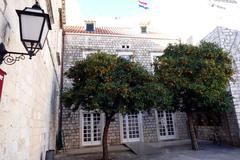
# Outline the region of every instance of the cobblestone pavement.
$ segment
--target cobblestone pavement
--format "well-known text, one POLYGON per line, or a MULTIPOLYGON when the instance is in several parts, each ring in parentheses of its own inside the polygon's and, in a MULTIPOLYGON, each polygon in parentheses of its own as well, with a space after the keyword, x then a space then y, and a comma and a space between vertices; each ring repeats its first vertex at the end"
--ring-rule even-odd
MULTIPOLYGON (((163 148, 159 148, 159 153, 146 155, 137 155, 131 152, 132 151, 116 152, 111 152, 109 157, 113 160, 240 160, 240 148, 237 148, 226 146, 206 145, 202 144, 201 147, 200 151, 195 151, 191 150, 190 146, 188 145, 163 148)), ((100 160, 102 155, 100 154, 102 153, 93 153, 95 154, 73 155, 60 155, 62 156, 57 155, 55 159, 56 160, 100 160)))

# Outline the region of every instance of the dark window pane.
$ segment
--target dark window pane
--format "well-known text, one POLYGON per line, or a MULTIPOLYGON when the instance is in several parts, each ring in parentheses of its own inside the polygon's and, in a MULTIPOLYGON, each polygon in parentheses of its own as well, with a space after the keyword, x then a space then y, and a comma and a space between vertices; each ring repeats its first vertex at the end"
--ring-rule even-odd
POLYGON ((94 31, 94 24, 86 24, 86 31, 90 31, 88 32, 94 31))

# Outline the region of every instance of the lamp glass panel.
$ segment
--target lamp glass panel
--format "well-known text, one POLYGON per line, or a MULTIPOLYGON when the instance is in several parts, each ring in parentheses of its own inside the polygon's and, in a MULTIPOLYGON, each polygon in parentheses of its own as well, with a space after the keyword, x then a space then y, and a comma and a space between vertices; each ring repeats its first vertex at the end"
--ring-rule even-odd
POLYGON ((30 48, 31 47, 31 43, 26 41, 27 42, 24 42, 27 47, 30 48))
POLYGON ((40 43, 41 47, 43 47, 45 40, 49 30, 47 19, 45 21, 43 30, 41 39, 40 43))
POLYGON ((44 17, 36 16, 21 14, 21 23, 22 35, 22 39, 25 40, 29 40, 38 41, 39 39, 39 37, 41 32, 42 24, 43 26, 44 17))
POLYGON ((30 48, 30 50, 37 49, 41 49, 40 44, 36 42, 34 43, 32 43, 28 41, 24 41, 21 43, 24 43, 27 48, 25 49, 29 50, 30 48))

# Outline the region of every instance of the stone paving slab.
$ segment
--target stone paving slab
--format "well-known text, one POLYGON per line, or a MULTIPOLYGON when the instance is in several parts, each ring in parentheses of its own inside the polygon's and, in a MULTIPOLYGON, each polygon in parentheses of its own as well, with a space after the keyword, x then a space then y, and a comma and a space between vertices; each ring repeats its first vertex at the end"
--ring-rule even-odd
MULTIPOLYGON (((191 144, 191 140, 189 139, 175 139, 171 140, 163 140, 159 142, 155 143, 145 143, 155 148, 159 148, 173 146, 185 145, 189 145, 191 144)), ((201 143, 206 143, 206 141, 200 140, 198 141, 201 143)))
MULTIPOLYGON (((90 154, 102 153, 102 146, 88 146, 90 147, 85 147, 78 149, 63 151, 56 156, 57 158, 61 157, 65 157, 77 155, 90 154)), ((109 152, 120 152, 129 151, 129 148, 123 145, 110 145, 109 148, 109 152)))
POLYGON ((153 154, 159 153, 159 149, 157 148, 155 148, 146 143, 142 142, 131 142, 129 143, 124 143, 124 145, 125 145, 132 151, 136 154, 138 155, 142 155, 153 154))
MULTIPOLYGON (((137 155, 129 151, 117 152, 111 152, 110 155, 111 160, 240 160, 240 148, 238 148, 227 146, 220 146, 209 144, 202 144, 200 145, 201 149, 200 151, 195 151, 191 150, 191 145, 186 145, 158 148, 160 152, 153 154, 141 155, 137 155)), ((93 154, 75 155, 71 155, 63 157, 58 157, 56 156, 55 160, 100 160, 103 154, 99 153, 91 153, 93 154)))

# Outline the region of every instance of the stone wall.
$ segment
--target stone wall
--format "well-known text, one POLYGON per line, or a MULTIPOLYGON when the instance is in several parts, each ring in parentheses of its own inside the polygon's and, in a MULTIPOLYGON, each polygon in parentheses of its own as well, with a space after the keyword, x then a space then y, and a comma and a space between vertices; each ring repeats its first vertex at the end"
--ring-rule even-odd
POLYGON ((217 126, 196 126, 197 138, 201 140, 209 140, 219 144, 226 144, 233 145, 234 139, 232 138, 235 138, 231 136, 230 128, 229 127, 229 123, 227 120, 229 115, 224 113, 223 113, 220 115, 221 119, 221 124, 220 124, 217 126))
MULTIPOLYGON (((110 35, 79 34, 75 33, 70 33, 66 32, 64 36, 64 71, 68 71, 69 67, 73 65, 76 60, 82 60, 87 54, 99 51, 106 52, 112 54, 117 54, 120 52, 132 52, 134 56, 134 60, 140 63, 144 66, 150 71, 152 71, 151 63, 151 53, 162 52, 168 43, 178 43, 178 40, 173 40, 161 38, 153 38, 124 36, 110 35), (124 46, 129 46, 129 48, 123 47, 124 46)), ((63 128, 65 143, 65 148, 68 149, 78 148, 82 147, 81 140, 81 131, 80 120, 78 116, 80 116, 79 111, 71 114, 68 110, 64 109, 62 123, 63 121, 63 128)), ((142 118, 143 142, 156 142, 158 141, 155 112, 151 111, 142 114, 142 118)), ((120 144, 121 142, 119 114, 117 114, 111 124, 109 130, 108 142, 111 144, 120 144)), ((186 122, 186 118, 185 114, 177 113, 176 116, 176 126, 177 138, 180 139, 188 138, 186 122)), ((67 88, 71 86, 71 81, 64 76, 64 88, 67 88)))
POLYGON ((213 42, 217 44, 221 47, 227 52, 231 55, 234 61, 233 67, 235 71, 235 73, 233 77, 234 81, 230 81, 229 84, 229 88, 232 94, 233 98, 234 106, 234 110, 231 112, 229 112, 227 118, 224 119, 228 121, 230 133, 232 139, 232 143, 235 145, 240 145, 240 45, 239 47, 240 41, 240 32, 235 30, 233 30, 226 28, 221 27, 217 27, 215 30, 210 33, 203 39, 204 41, 213 42))
POLYGON ((188 127, 187 122, 187 117, 186 113, 180 112, 176 112, 175 120, 175 124, 176 128, 177 139, 188 139, 189 137, 188 127))
MULTIPOLYGON (((55 143, 57 120, 59 97, 60 71, 60 67, 57 60, 57 52, 61 53, 62 34, 59 28, 59 23, 58 8, 61 8, 61 0, 52 0, 54 24, 52 24, 52 29, 49 33, 47 40, 43 49, 29 61, 29 57, 25 57, 25 60, 21 60, 12 65, 7 65, 3 63, 0 67, 2 69, 7 73, 4 80, 3 91, 0 104, 0 160, 41 160, 45 159, 46 150, 55 149, 55 143)), ((15 9, 23 10, 26 7, 30 7, 36 2, 33 0, 23 0, 19 1, 13 0, 0 0, 0 43, 3 42, 8 51, 21 52, 26 52, 20 40, 19 27, 19 21, 15 9)), ((47 1, 41 0, 39 2, 42 8, 47 12, 47 1)))
POLYGON ((220 144, 224 143, 225 144, 231 144, 231 140, 229 134, 226 133, 226 130, 224 130, 225 128, 218 126, 199 126, 195 127, 197 128, 197 136, 199 140, 209 140, 220 144))
POLYGON ((114 117, 112 122, 111 123, 109 128, 108 139, 109 144, 119 144, 121 143, 120 128, 120 115, 118 114, 117 113, 114 117))
POLYGON ((80 128, 81 128, 80 123, 80 111, 78 110, 74 112, 71 111, 71 110, 64 107, 62 117, 62 131, 63 141, 64 149, 75 149, 80 148, 81 137, 80 128))
POLYGON ((158 140, 157 132, 156 119, 155 111, 154 110, 150 110, 152 111, 146 112, 143 114, 143 134, 144 142, 157 142, 158 140))
MULTIPOLYGON (((74 112, 73 112, 69 109, 64 108, 63 113, 62 122, 63 128, 63 135, 64 149, 68 150, 71 149, 77 149, 85 146, 82 143, 82 136, 80 114, 80 109, 74 112)), ((149 112, 144 112, 142 115, 142 121, 140 125, 142 128, 143 133, 141 133, 143 137, 143 141, 146 142, 155 142, 159 141, 157 134, 156 117, 155 112, 156 111, 152 110, 149 112)), ((109 128, 108 139, 108 143, 113 145, 116 144, 121 144, 122 142, 121 138, 120 121, 120 115, 116 114, 113 119, 109 128)), ((175 117, 176 140, 177 139, 185 139, 189 138, 187 129, 186 120, 186 116, 185 114, 180 112, 176 112, 175 117)))
MULTIPOLYGON (((78 111, 72 112, 71 110, 64 107, 62 119, 62 124, 64 149, 68 150, 69 149, 75 149, 80 148, 83 146, 81 142, 82 142, 82 132, 81 130, 82 126, 80 118, 80 109, 76 110, 78 111)), ((121 143, 120 138, 120 127, 119 114, 116 114, 113 119, 109 128, 108 141, 109 144, 119 144, 121 143)))
MULTIPOLYGON (((133 52, 135 61, 139 62, 143 65, 150 71, 152 70, 151 65, 151 58, 150 54, 153 52, 161 52, 166 46, 166 41, 162 39, 141 38, 137 37, 98 35, 84 34, 66 33, 64 38, 65 42, 64 51, 64 71, 74 64, 74 61, 82 59, 84 55, 93 52, 101 51, 110 53, 111 54, 116 54, 119 52, 133 52), (129 48, 122 48, 128 44, 129 48)), ((227 116, 223 117, 224 125, 219 127, 213 126, 198 126, 197 129, 199 139, 204 139, 211 140, 212 136, 215 132, 219 133, 222 142, 230 144, 239 145, 240 108, 240 82, 239 77, 240 59, 239 55, 240 33, 237 31, 231 30, 226 28, 218 27, 211 33, 204 38, 204 40, 214 42, 218 44, 223 48, 230 53, 234 60, 235 75, 234 76, 234 82, 230 82, 230 89, 234 98, 235 109, 231 112, 227 113, 227 116)), ((77 148, 81 146, 80 122, 77 117, 79 113, 74 113, 75 121, 74 123, 69 120, 63 119, 66 128, 70 129, 72 131, 66 131, 68 134, 67 138, 71 140, 67 141, 66 139, 66 145, 68 149, 73 148, 77 148), (77 127, 77 131, 73 129, 77 127), (73 127, 70 127, 71 122, 73 127)), ((143 114, 143 137, 145 142, 154 142, 158 140, 156 129, 156 121, 154 112, 152 110, 151 112, 143 114)), ((179 139, 189 138, 189 135, 187 131, 186 114, 177 112, 175 117, 177 137, 179 139)), ((114 144, 121 142, 119 117, 117 114, 110 127, 109 138, 109 143, 114 144)), ((64 81, 64 87, 69 87, 71 82, 65 78, 64 81)))
POLYGON ((88 52, 95 52, 100 51, 109 53, 113 54, 117 54, 120 52, 133 52, 135 57, 135 61, 139 62, 143 65, 149 70, 151 71, 151 59, 150 52, 162 52, 168 43, 180 43, 175 39, 170 40, 158 38, 152 38, 154 39, 149 38, 116 36, 98 35, 65 33, 64 38, 64 70, 66 71, 69 67, 73 65, 75 60, 81 60, 83 57, 83 53, 88 52), (129 48, 123 48, 123 46, 127 46, 128 44, 129 48))

